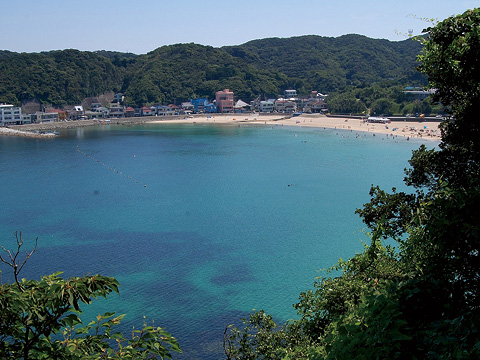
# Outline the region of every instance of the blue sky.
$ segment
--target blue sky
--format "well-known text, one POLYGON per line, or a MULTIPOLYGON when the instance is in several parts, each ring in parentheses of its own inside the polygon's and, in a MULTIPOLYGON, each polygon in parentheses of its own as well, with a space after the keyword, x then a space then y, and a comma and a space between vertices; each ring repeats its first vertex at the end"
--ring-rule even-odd
POLYGON ((480 1, 465 0, 382 0, 278 0, 208 1, 178 0, 174 1, 152 0, 85 0, 81 1, 63 0, 0 0, 1 17, 0 24, 0 49, 18 52, 36 52, 71 48, 90 51, 99 50, 108 50, 143 54, 165 45, 190 42, 217 47, 228 45, 238 45, 251 40, 272 37, 288 37, 304 35, 337 36, 353 33, 396 41, 405 39, 410 28, 415 35, 430 24, 420 18, 442 20, 451 15, 460 14, 468 9, 480 6, 480 1))

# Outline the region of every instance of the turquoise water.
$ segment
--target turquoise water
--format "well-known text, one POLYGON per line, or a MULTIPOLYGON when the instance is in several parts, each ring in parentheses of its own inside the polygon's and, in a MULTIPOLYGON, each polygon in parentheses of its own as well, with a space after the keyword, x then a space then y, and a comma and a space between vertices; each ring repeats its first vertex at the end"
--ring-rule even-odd
MULTIPOLYGON (((403 171, 412 152, 421 142, 361 133, 359 137, 347 131, 285 127, 152 124, 132 127, 112 126, 64 130, 58 138, 43 140, 0 136, 0 160, 2 192, 0 223, 1 244, 13 247, 15 231, 21 231, 29 245, 38 236, 38 248, 21 275, 34 278, 60 270, 67 276, 99 273, 117 278, 121 282, 120 295, 87 307, 86 316, 109 310, 127 314, 125 327, 141 324, 144 315, 176 336, 185 352, 178 359, 221 359, 224 326, 236 322, 253 309, 263 309, 281 321, 296 317, 292 307, 300 292, 311 287, 320 270, 333 265, 340 257, 347 258, 362 250, 362 242, 368 242, 362 223, 353 211, 369 200, 368 192, 372 183, 385 188, 402 187, 403 171)), ((3 281, 10 281, 7 269, 3 267, 3 281)))

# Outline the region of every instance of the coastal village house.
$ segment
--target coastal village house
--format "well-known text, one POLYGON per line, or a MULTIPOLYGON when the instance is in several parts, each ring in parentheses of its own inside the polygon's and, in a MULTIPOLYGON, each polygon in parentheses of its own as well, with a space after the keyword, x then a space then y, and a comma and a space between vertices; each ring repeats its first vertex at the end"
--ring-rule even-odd
POLYGON ((110 112, 108 108, 106 107, 101 106, 101 107, 96 108, 94 111, 96 115, 97 118, 107 118, 110 116, 110 112))
POLYGON ((124 116, 124 106, 119 103, 111 103, 110 106, 110 116, 112 117, 119 118, 123 118, 124 116))
POLYGON ((47 109, 45 112, 49 113, 53 113, 54 112, 58 113, 58 120, 61 121, 65 121, 67 118, 67 112, 60 109, 59 109, 49 108, 51 109, 47 109))
POLYGON ((244 113, 250 111, 251 108, 250 105, 239 99, 235 104, 234 109, 235 113, 244 113))
POLYGON ((13 106, 14 105, 5 104, 1 104, 0 107, 0 126, 7 126, 11 125, 22 124, 22 113, 21 108, 13 106))
POLYGON ((195 99, 191 99, 190 101, 193 105, 195 114, 196 113, 212 113, 217 112, 217 108, 215 104, 209 102, 207 98, 199 98, 195 99))
POLYGON ((293 89, 289 89, 291 90, 286 90, 284 91, 284 95, 286 99, 293 99, 297 98, 297 91, 293 89))
POLYGON ((125 117, 134 117, 135 115, 135 109, 132 107, 129 106, 125 108, 124 113, 125 117))
POLYGON ((281 98, 275 101, 275 109, 277 112, 286 113, 292 113, 296 111, 297 109, 297 103, 294 101, 281 98))
MULTIPOLYGON (((288 89, 276 99, 270 99, 262 101, 263 97, 259 96, 249 104, 239 99, 235 104, 234 99, 234 92, 227 89, 215 93, 215 101, 211 102, 205 97, 201 98, 191 99, 178 106, 174 104, 134 108, 123 104, 124 96, 120 93, 114 95, 114 100, 110 104, 108 108, 103 106, 95 97, 87 106, 92 111, 85 111, 83 106, 70 106, 66 109, 62 110, 50 108, 35 112, 31 111, 23 114, 21 108, 5 104, 0 104, 0 126, 5 126, 32 123, 87 119, 96 119, 150 116, 169 116, 194 113, 198 114, 207 113, 242 113, 252 111, 257 111, 264 113, 278 112, 291 114, 300 111, 311 113, 324 113, 328 112, 325 101, 327 96, 316 91, 312 91, 309 98, 299 98, 295 89, 288 89)), ((408 89, 404 92, 424 98, 434 91, 421 92, 416 89, 408 89)))
POLYGON ((259 111, 263 113, 270 113, 274 111, 275 107, 275 101, 273 100, 269 100, 265 101, 261 101, 259 105, 259 111))
POLYGON ((155 115, 154 109, 153 111, 150 107, 142 107, 141 110, 141 116, 150 116, 155 115))
POLYGON ((181 104, 181 108, 184 114, 190 114, 194 112, 194 105, 190 102, 182 102, 181 104))
POLYGON ((328 112, 328 110, 324 101, 315 100, 313 101, 308 101, 304 108, 304 111, 311 113, 324 113, 328 112))
POLYGON ((167 106, 163 105, 157 106, 156 112, 158 116, 167 116, 178 115, 178 110, 177 106, 171 104, 167 106))
POLYGON ((217 111, 220 113, 230 113, 234 112, 234 93, 228 89, 224 89, 223 91, 217 91, 216 94, 216 101, 217 111))
POLYGON ((31 114, 31 121, 34 123, 41 123, 58 122, 59 120, 59 113, 54 111, 50 112, 36 112, 35 114, 31 114))
POLYGON ((67 110, 68 118, 71 120, 77 120, 82 119, 84 115, 84 111, 83 106, 78 105, 73 107, 69 110, 67 110))

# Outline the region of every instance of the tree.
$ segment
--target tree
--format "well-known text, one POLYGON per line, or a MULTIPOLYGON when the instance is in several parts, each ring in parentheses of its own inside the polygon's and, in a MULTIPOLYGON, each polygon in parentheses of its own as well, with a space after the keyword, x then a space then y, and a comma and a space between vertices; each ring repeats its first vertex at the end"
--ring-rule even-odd
POLYGON ((365 113, 366 107, 364 103, 355 97, 355 95, 351 93, 343 93, 339 94, 333 94, 327 98, 327 105, 331 112, 336 113, 344 113, 342 114, 351 113, 360 114, 365 113))
POLYGON ((480 169, 478 137, 479 125, 477 118, 480 107, 479 74, 480 59, 478 55, 480 16, 480 9, 475 9, 458 16, 451 17, 426 30, 428 33, 419 59, 421 63, 419 69, 428 76, 430 86, 437 89, 433 99, 446 105, 453 117, 442 122, 442 139, 439 150, 429 150, 424 146, 413 152, 405 182, 416 190, 415 194, 397 193, 389 194, 377 188, 371 189, 372 200, 358 211, 367 225, 381 229, 379 235, 385 238, 394 238, 398 243, 398 256, 403 274, 409 275, 394 287, 395 300, 402 314, 401 318, 409 328, 409 341, 400 354, 410 351, 409 355, 424 358, 478 358, 480 354, 479 342, 476 327, 480 319, 478 304, 480 300, 480 169))
POLYGON ((381 98, 374 101, 371 106, 370 113, 372 113, 380 115, 384 114, 387 115, 391 115, 394 104, 395 103, 391 100, 387 98, 381 98))
POLYGON ((398 192, 393 188, 391 194, 375 186, 370 191, 371 201, 356 211, 370 229, 371 242, 364 252, 347 261, 340 260, 332 269, 339 272, 338 276, 321 278, 315 282, 315 289, 302 293, 296 308, 301 318, 278 328, 259 327, 258 323, 247 323, 243 333, 257 340, 252 340, 233 330, 228 354, 236 354, 237 359, 276 359, 281 350, 284 359, 304 358, 315 359, 368 359, 372 358, 399 359, 480 359, 480 341, 478 325, 480 321, 480 177, 480 151, 478 114, 480 110, 480 55, 480 9, 474 9, 457 16, 453 16, 428 29, 421 55, 419 69, 428 76, 431 86, 437 89, 434 99, 448 108, 452 117, 442 123, 442 139, 438 149, 428 149, 423 145, 413 152, 404 182, 413 189, 408 192, 398 192), (249 352, 251 348, 264 349, 264 338, 276 347, 264 353, 249 352), (285 334, 282 341, 271 341, 265 333, 285 334), (292 341, 290 329, 307 341, 303 343, 292 341), (396 243, 395 248, 382 245, 384 238, 396 243))
POLYGON ((66 280, 60 277, 61 272, 41 277, 40 281, 34 280, 19 279, 19 274, 25 264, 35 251, 36 247, 21 259, 21 251, 24 241, 21 234, 16 234, 17 250, 8 250, 2 246, 7 256, 0 255, 0 261, 13 269, 14 284, 0 284, 0 358, 10 359, 142 359, 171 358, 171 351, 181 352, 176 339, 162 328, 143 324, 142 330, 134 330, 130 339, 115 330, 125 315, 116 316, 113 312, 100 315, 84 327, 78 314, 81 314, 80 303, 88 304, 99 297, 106 297, 113 292, 118 293, 119 283, 115 278, 98 275, 79 277, 73 277, 66 280))

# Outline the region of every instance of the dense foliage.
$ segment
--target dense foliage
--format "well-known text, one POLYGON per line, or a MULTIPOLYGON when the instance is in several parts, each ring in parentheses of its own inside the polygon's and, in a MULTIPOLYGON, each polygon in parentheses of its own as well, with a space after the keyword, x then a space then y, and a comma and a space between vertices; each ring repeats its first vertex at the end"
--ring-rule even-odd
POLYGON ((275 97, 288 88, 296 88, 300 94, 308 95, 313 89, 324 93, 344 90, 348 87, 361 88, 386 81, 404 86, 424 84, 424 79, 413 71, 415 59, 421 45, 411 40, 396 42, 371 39, 357 35, 347 35, 337 38, 328 38, 317 36, 305 36, 283 39, 275 38, 251 41, 243 45, 219 48, 194 44, 180 44, 161 47, 147 54, 141 55, 105 51, 87 52, 68 50, 37 53, 17 53, 0 50, 0 102, 18 104, 35 98, 41 102, 56 105, 80 103, 83 98, 97 96, 107 91, 124 92, 129 105, 138 106, 156 103, 179 103, 194 97, 214 98, 215 91, 230 87, 241 100, 250 101, 260 96, 275 97))
POLYGON ((19 279, 19 274, 28 259, 35 250, 27 252, 24 259, 20 259, 23 240, 21 235, 16 234, 17 244, 16 250, 8 250, 2 246, 6 254, 0 256, 0 262, 9 266, 13 272, 15 281, 11 284, 0 284, 0 358, 5 359, 134 359, 158 359, 171 358, 171 351, 181 352, 176 339, 160 327, 149 326, 145 322, 140 330, 133 330, 130 338, 126 338, 122 333, 115 330, 125 315, 116 316, 113 312, 99 315, 87 325, 83 325, 79 317, 81 313, 80 304, 87 304, 100 297, 106 298, 110 293, 117 292, 119 284, 115 278, 98 275, 70 278, 66 280, 60 277, 60 272, 47 276, 42 276, 40 280, 19 279))
POLYGON ((277 93, 287 83, 286 76, 272 69, 266 70, 261 70, 254 66, 248 64, 240 58, 231 55, 221 49, 194 44, 181 44, 162 47, 143 56, 138 58, 136 63, 131 67, 126 92, 128 101, 137 105, 156 102, 165 103, 205 96, 213 98, 216 91, 228 88, 233 89, 238 97, 246 99, 251 99, 261 94, 277 93))
POLYGON ((331 113, 344 113, 364 114, 368 112, 372 115, 393 115, 422 114, 429 115, 432 113, 439 114, 445 111, 444 107, 440 103, 433 107, 429 98, 421 100, 416 98, 411 95, 404 93, 405 87, 391 83, 393 82, 383 82, 383 83, 361 88, 350 86, 340 91, 336 91, 330 94, 327 99, 327 105, 331 113))
POLYGON ((343 89, 349 85, 363 87, 384 80, 396 80, 403 84, 409 84, 423 78, 414 71, 415 60, 420 48, 419 44, 409 41, 391 42, 387 40, 372 39, 358 35, 351 34, 335 38, 312 36, 303 36, 286 39, 273 38, 251 41, 239 46, 224 48, 229 52, 260 68, 268 69, 273 68, 278 70, 288 77, 290 86, 297 89, 301 93, 308 94, 313 88, 326 93, 343 89))
POLYGON ((65 50, 45 53, 24 53, 0 57, 0 102, 18 104, 25 100, 36 99, 40 101, 59 105, 71 103, 80 103, 85 97, 100 94, 106 91, 120 91, 124 74, 123 69, 116 66, 107 58, 90 52, 83 52, 76 50, 65 50))
POLYGON ((437 88, 436 99, 446 105, 452 116, 442 123, 442 140, 438 149, 427 149, 424 145, 414 151, 406 174, 405 183, 411 187, 411 192, 399 192, 394 189, 389 193, 377 187, 370 189, 371 201, 356 211, 370 229, 371 244, 363 252, 346 261, 341 260, 331 270, 330 276, 318 279, 313 289, 302 293, 296 308, 300 318, 279 326, 267 315, 262 312, 253 314, 239 327, 230 327, 226 340, 227 358, 245 359, 480 359, 480 145, 478 141, 480 104, 479 76, 480 8, 447 19, 428 29, 420 57, 420 70, 428 76, 431 86, 437 88), (384 245, 385 240, 394 245, 384 245))

